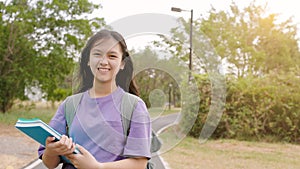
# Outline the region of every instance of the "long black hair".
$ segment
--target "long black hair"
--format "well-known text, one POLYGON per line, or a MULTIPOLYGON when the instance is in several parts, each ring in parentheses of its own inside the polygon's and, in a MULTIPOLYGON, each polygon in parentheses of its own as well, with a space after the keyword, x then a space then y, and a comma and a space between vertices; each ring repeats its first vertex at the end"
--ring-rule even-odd
POLYGON ((88 65, 90 54, 90 52, 95 43, 101 39, 112 38, 116 40, 120 45, 122 50, 123 56, 122 54, 122 59, 125 63, 124 69, 119 71, 116 77, 116 84, 121 87, 125 91, 133 94, 138 96, 139 94, 136 84, 133 77, 133 64, 130 56, 128 51, 126 43, 122 35, 115 31, 111 31, 105 29, 98 32, 94 35, 88 40, 86 45, 81 54, 80 63, 79 75, 78 76, 79 84, 78 88, 77 93, 83 92, 89 89, 93 86, 94 75, 93 75, 89 66, 88 65))

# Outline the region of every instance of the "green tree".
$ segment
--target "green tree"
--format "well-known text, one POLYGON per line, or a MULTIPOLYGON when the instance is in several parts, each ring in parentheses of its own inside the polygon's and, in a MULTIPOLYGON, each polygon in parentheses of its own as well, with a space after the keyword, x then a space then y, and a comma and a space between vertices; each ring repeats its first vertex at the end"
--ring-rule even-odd
MULTIPOLYGON (((201 69, 208 69, 208 71, 203 71, 194 76, 199 86, 197 91, 200 93, 200 104, 199 111, 194 109, 195 107, 188 105, 183 109, 184 117, 182 125, 186 126, 192 119, 196 118, 196 111, 198 111, 197 119, 189 134, 195 137, 200 137, 207 119, 209 119, 209 112, 215 111, 210 107, 214 104, 220 105, 218 100, 214 101, 212 96, 216 96, 222 88, 214 88, 217 83, 213 83, 216 79, 211 75, 218 75, 218 72, 213 72, 222 59, 227 62, 229 68, 229 72, 226 76, 226 84, 219 86, 225 86, 226 94, 226 101, 221 119, 217 129, 214 133, 214 137, 249 139, 254 138, 260 140, 267 140, 269 135, 279 140, 295 142, 299 139, 299 132, 296 130, 299 125, 299 103, 299 94, 297 86, 299 79, 299 61, 300 57, 299 48, 299 40, 297 37, 297 26, 291 18, 284 21, 279 21, 279 15, 275 14, 269 14, 266 6, 255 5, 255 0, 246 7, 242 9, 237 6, 234 2, 230 5, 230 11, 218 11, 212 7, 207 15, 194 20, 193 45, 193 57, 198 57, 201 69), (216 52, 217 57, 207 64, 202 61, 209 61, 205 51, 205 39, 201 35, 205 35, 216 52)), ((171 54, 186 61, 188 56, 189 26, 189 21, 179 18, 181 26, 172 30, 173 38, 163 38, 164 44, 158 44, 169 50, 171 54)), ((193 58, 193 71, 197 71, 195 59, 193 58)), ((207 123, 208 128, 216 126, 215 123, 207 123)), ((207 132, 203 134, 206 137, 212 134, 207 132)), ((219 76, 221 80, 216 82, 224 82, 223 77, 219 76)), ((211 115, 212 119, 218 119, 211 115)), ((214 108, 223 108, 217 106, 214 108)))
MULTIPOLYGON (((178 62, 172 58, 167 59, 165 58, 161 58, 158 54, 154 49, 150 47, 146 47, 145 49, 140 51, 136 52, 132 55, 133 59, 135 72, 136 74, 135 79, 137 83, 140 90, 140 94, 142 99, 146 102, 147 106, 150 107, 149 97, 153 91, 157 89, 161 91, 165 94, 165 98, 168 98, 170 88, 170 84, 172 84, 172 101, 180 102, 180 94, 178 84, 179 79, 175 79, 180 77, 181 70, 182 68, 178 66, 178 62)), ((168 101, 157 97, 156 101, 160 102, 163 101, 168 101)))
MULTIPOLYGON (((193 58, 196 63, 196 59, 201 60, 201 57, 205 56, 198 48, 204 45, 202 35, 206 36, 219 57, 215 61, 215 63, 220 63, 221 58, 228 63, 230 73, 234 74, 238 77, 244 77, 248 75, 252 75, 257 76, 268 73, 272 71, 281 71, 286 72, 295 66, 299 65, 300 57, 297 34, 297 25, 293 23, 292 18, 280 23, 278 14, 268 14, 267 6, 256 5, 254 1, 246 7, 242 9, 237 6, 233 1, 230 7, 230 11, 218 11, 212 7, 206 17, 202 16, 194 21, 193 30, 194 28, 193 37, 194 54, 198 58, 193 58)), ((188 46, 189 22, 181 18, 179 20, 182 26, 172 30, 173 37, 170 39, 164 38, 164 44, 159 45, 166 45, 172 55, 187 61, 188 55, 188 46)), ((203 63, 202 68, 206 68, 205 59, 198 63, 203 63)), ((200 64, 193 63, 194 67, 200 64)))
POLYGON ((0 112, 6 112, 10 109, 15 99, 25 99, 24 90, 26 87, 35 86, 39 87, 46 94, 45 97, 49 100, 55 100, 57 95, 54 91, 62 84, 67 75, 69 75, 74 65, 74 61, 78 56, 79 52, 90 35, 97 29, 105 24, 103 18, 87 18, 88 14, 92 13, 94 9, 100 8, 100 5, 96 5, 85 0, 56 0, 48 1, 39 0, 35 1, 17 0, 13 0, 8 3, 0 2, 0 36, 1 40, 0 45, 0 104, 0 112))
POLYGON ((234 2, 230 6, 230 11, 219 11, 219 12, 212 8, 209 17, 200 19, 199 22, 201 31, 210 38, 213 45, 221 58, 225 58, 231 65, 231 73, 237 71, 237 77, 244 77, 248 75, 260 75, 268 73, 271 71, 289 71, 290 68, 299 64, 299 51, 296 34, 297 28, 290 19, 281 23, 278 20, 279 15, 275 14, 267 14, 266 6, 255 5, 255 0, 247 7, 240 9, 234 2))

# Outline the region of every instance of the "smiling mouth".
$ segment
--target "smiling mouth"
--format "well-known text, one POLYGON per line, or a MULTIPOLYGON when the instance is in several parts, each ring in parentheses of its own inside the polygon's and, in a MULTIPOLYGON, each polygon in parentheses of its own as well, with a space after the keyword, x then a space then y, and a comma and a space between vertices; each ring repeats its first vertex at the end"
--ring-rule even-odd
POLYGON ((109 68, 102 68, 98 67, 97 70, 99 71, 106 72, 110 70, 109 68))

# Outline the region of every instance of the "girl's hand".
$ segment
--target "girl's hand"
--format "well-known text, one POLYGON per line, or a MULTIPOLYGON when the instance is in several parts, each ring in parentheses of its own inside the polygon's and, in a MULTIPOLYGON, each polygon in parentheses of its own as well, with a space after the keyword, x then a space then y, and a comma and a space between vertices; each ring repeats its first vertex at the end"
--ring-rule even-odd
POLYGON ((49 155, 50 156, 67 155, 68 155, 73 153, 75 149, 75 145, 72 140, 72 138, 68 138, 67 136, 63 135, 59 141, 53 142, 55 138, 53 137, 48 137, 46 141, 46 147, 45 154, 49 155))
POLYGON ((100 163, 95 159, 93 155, 88 152, 85 148, 77 144, 76 145, 77 147, 81 153, 82 154, 70 154, 66 156, 72 163, 77 169, 85 169, 89 168, 94 169, 100 169, 101 167, 101 163, 100 163))

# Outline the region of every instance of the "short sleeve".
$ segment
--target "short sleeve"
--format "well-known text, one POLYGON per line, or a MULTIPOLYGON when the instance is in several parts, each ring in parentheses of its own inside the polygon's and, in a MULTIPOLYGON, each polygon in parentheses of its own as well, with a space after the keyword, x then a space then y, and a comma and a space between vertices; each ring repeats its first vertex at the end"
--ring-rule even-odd
POLYGON ((151 122, 149 114, 146 106, 144 102, 140 99, 139 100, 135 109, 132 115, 132 119, 131 120, 129 133, 126 144, 124 148, 124 152, 123 155, 129 157, 146 157, 150 159, 151 157, 150 149, 151 139, 151 122))
MULTIPOLYGON (((61 134, 66 134, 66 123, 64 111, 65 100, 58 108, 55 114, 52 118, 49 123, 49 127, 50 126, 61 134)), ((46 148, 42 145, 41 144, 38 150, 38 154, 40 159, 41 159, 45 149, 46 148)))

